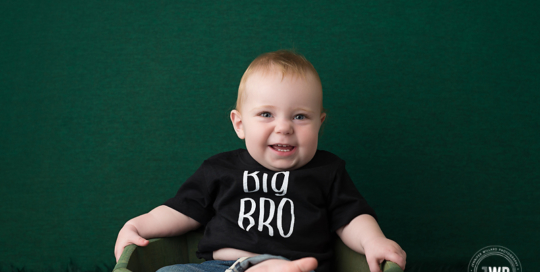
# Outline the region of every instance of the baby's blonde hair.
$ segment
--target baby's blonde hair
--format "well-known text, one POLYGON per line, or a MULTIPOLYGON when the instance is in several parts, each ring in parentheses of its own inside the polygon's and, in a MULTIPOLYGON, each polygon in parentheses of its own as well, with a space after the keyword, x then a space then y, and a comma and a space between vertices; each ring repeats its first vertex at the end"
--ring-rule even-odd
POLYGON ((240 111, 243 99, 245 98, 245 87, 248 77, 255 72, 260 72, 264 73, 278 71, 282 73, 282 78, 289 75, 304 78, 309 74, 312 74, 320 84, 321 82, 318 74, 313 65, 303 56, 292 51, 286 50, 278 50, 280 51, 271 52, 260 55, 254 60, 250 64, 243 75, 239 86, 236 106, 236 110, 240 111))

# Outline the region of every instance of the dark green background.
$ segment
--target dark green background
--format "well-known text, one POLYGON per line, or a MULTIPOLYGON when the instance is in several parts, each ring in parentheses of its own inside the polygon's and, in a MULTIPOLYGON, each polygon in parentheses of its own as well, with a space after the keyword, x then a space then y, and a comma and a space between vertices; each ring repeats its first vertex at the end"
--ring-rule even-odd
POLYGON ((378 1, 237 1, 1 1, 0 6, 0 267, 23 267, 33 270, 63 268, 72 260, 85 270, 114 263, 113 248, 118 231, 126 220, 152 209, 174 194, 179 186, 208 156, 244 146, 234 133, 228 115, 235 102, 238 83, 248 63, 261 53, 292 47, 310 59, 321 75, 328 115, 319 147, 334 152, 347 161, 347 167, 358 188, 378 212, 384 233, 407 250, 410 271, 428 271, 425 265, 448 266, 466 265, 477 250, 490 244, 508 247, 519 257, 526 272, 538 267, 540 211, 540 1, 378 1))

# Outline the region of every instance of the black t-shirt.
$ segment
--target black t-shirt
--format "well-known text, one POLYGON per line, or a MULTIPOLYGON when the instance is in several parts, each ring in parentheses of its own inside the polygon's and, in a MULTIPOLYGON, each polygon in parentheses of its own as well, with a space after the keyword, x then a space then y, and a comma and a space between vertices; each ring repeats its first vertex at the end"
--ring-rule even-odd
POLYGON ((219 154, 207 159, 194 174, 181 187, 174 198, 167 200, 164 204, 192 218, 205 226, 205 233, 199 244, 198 257, 211 261, 213 251, 223 248, 233 248, 255 253, 279 255, 293 260, 305 257, 316 257, 320 263, 317 271, 330 271, 334 234, 336 230, 347 224, 358 215, 369 214, 376 217, 374 212, 357 190, 345 169, 345 162, 333 154, 325 151, 317 151, 313 159, 303 167, 290 171, 277 172, 266 169, 254 160, 244 148, 219 154))

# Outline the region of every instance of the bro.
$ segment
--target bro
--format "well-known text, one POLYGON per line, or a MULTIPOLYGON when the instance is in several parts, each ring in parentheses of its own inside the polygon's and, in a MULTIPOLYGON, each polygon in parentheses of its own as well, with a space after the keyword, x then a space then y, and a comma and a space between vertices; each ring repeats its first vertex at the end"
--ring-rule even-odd
POLYGON ((198 256, 210 260, 200 265, 189 264, 166 267, 159 271, 202 271, 192 269, 196 267, 205 271, 224 271, 230 267, 251 272, 264 271, 331 271, 331 245, 333 231, 353 250, 365 254, 371 271, 380 271, 379 264, 384 260, 394 261, 404 270, 406 255, 397 243, 385 238, 376 221, 374 212, 355 188, 346 171, 344 162, 329 152, 317 150, 319 130, 326 116, 322 103, 322 87, 317 72, 304 57, 288 51, 278 51, 261 55, 251 63, 241 80, 236 107, 230 115, 233 126, 239 138, 244 139, 247 150, 242 149, 218 154, 205 161, 201 167, 182 185, 176 196, 148 213, 129 220, 119 232, 115 247, 115 255, 118 260, 125 246, 132 243, 141 246, 148 245, 148 238, 179 235, 205 225, 205 234, 199 245, 198 256))

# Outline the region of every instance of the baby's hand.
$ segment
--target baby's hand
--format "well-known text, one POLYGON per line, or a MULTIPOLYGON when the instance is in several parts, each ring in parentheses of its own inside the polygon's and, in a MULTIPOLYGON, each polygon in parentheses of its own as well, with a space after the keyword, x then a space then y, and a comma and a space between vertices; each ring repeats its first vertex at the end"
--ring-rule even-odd
POLYGON ((146 246, 150 242, 139 235, 136 228, 128 223, 121 229, 118 235, 115 246, 114 252, 117 263, 125 247, 130 244, 135 244, 138 246, 146 246))
POLYGON ((364 247, 366 258, 371 272, 381 272, 380 265, 384 260, 392 261, 400 266, 402 270, 404 270, 406 261, 406 254, 404 250, 395 242, 384 237, 376 237, 369 240, 363 245, 364 247))

